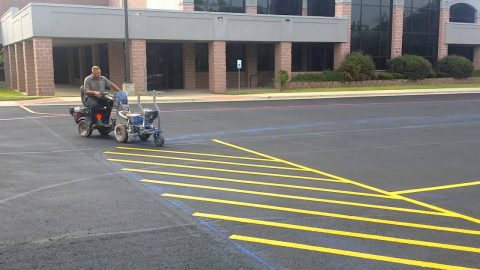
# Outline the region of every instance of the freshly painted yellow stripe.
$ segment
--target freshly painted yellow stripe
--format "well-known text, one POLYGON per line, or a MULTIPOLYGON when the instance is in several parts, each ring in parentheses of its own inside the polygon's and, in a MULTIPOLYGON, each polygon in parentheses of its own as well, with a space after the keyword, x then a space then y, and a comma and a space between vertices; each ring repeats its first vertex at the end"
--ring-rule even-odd
POLYGON ((199 170, 213 171, 235 173, 242 174, 257 175, 278 177, 285 178, 301 179, 304 180, 321 181, 343 183, 342 181, 332 179, 328 179, 311 177, 292 175, 288 175, 268 173, 250 171, 236 170, 225 169, 204 167, 186 165, 163 163, 149 162, 132 160, 114 159, 108 159, 109 161, 125 163, 138 164, 158 166, 169 167, 183 168, 199 170))
POLYGON ((206 153, 192 152, 175 151, 167 150, 150 149, 146 148, 126 147, 125 147, 117 147, 117 149, 131 150, 138 151, 152 152, 161 153, 168 153, 177 154, 190 155, 201 156, 216 157, 232 159, 251 160, 256 161, 275 162, 277 161, 273 161, 270 159, 259 158, 247 157, 239 156, 223 155, 206 153))
POLYGON ((398 226, 432 230, 473 235, 480 235, 480 231, 466 229, 445 227, 432 225, 413 223, 389 220, 347 215, 326 212, 322 212, 302 209, 283 207, 263 204, 259 204, 236 201, 218 199, 194 196, 183 195, 177 194, 165 193, 161 196, 182 199, 215 203, 231 205, 248 207, 272 210, 295 213, 336 218, 342 219, 359 221, 398 226))
POLYGON ((346 201, 335 200, 316 198, 283 194, 265 192, 261 192, 248 190, 228 188, 224 188, 211 186, 191 184, 164 181, 143 179, 142 182, 156 184, 176 186, 220 191, 227 192, 247 194, 263 196, 280 198, 324 203, 333 204, 346 205, 350 206, 368 208, 411 213, 429 215, 444 216, 445 214, 441 213, 407 208, 393 207, 380 205, 359 203, 346 201))
POLYGON ((452 270, 475 270, 475 268, 462 267, 462 266, 449 265, 431 262, 416 260, 400 258, 387 256, 372 254, 345 250, 330 248, 318 246, 308 245, 298 243, 281 241, 238 235, 232 235, 229 239, 269 245, 296 249, 313 251, 357 258, 370 260, 381 261, 391 263, 413 266, 435 269, 452 270))
POLYGON ((272 227, 319 233, 322 233, 336 235, 359 238, 373 240, 389 242, 412 245, 460 251, 476 253, 480 253, 480 248, 447 244, 441 243, 424 241, 400 238, 383 236, 372 234, 368 234, 346 231, 328 229, 284 223, 265 221, 261 220, 213 214, 196 212, 192 216, 214 219, 236 222, 250 224, 272 227))
POLYGON ((479 219, 462 214, 442 208, 429 204, 387 191, 355 181, 321 171, 281 159, 248 149, 228 143, 218 140, 212 140, 215 142, 237 149, 273 160, 279 162, 295 167, 299 168, 328 177, 334 179, 358 186, 373 191, 383 194, 387 195, 427 208, 440 212, 444 213, 451 216, 455 216, 475 223, 480 224, 480 219, 479 219))
POLYGON ((140 154, 129 153, 119 152, 111 152, 107 151, 109 152, 104 152, 104 154, 129 156, 142 157, 162 159, 180 160, 185 161, 189 161, 205 163, 223 164, 249 167, 253 167, 273 169, 284 170, 299 171, 303 171, 305 170, 301 169, 290 167, 286 167, 274 166, 254 164, 243 163, 231 162, 212 160, 207 160, 188 158, 175 157, 165 156, 150 155, 140 154))
POLYGON ((417 193, 421 192, 432 191, 448 189, 464 187, 471 186, 480 185, 480 181, 474 181, 476 182, 471 182, 455 184, 441 186, 431 187, 416 189, 405 190, 392 192, 394 194, 402 194, 417 193))
POLYGON ((121 169, 125 171, 144 173, 149 174, 167 175, 183 177, 190 178, 203 179, 207 180, 229 182, 247 184, 269 186, 296 189, 308 190, 324 192, 344 194, 361 196, 382 198, 385 199, 393 199, 392 197, 384 195, 366 193, 350 191, 342 190, 330 189, 307 186, 292 185, 276 183, 256 181, 236 179, 208 176, 192 174, 187 174, 168 172, 146 170, 129 168, 121 169))

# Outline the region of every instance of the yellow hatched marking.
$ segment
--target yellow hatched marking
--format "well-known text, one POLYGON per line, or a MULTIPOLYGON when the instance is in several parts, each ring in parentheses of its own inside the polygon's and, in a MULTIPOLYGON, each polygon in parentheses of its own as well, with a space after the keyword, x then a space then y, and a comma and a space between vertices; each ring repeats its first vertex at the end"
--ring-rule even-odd
POLYGON ((471 268, 459 266, 442 264, 438 263, 424 261, 407 259, 387 256, 366 253, 337 249, 318 246, 308 245, 298 243, 281 241, 238 235, 232 235, 229 239, 248 242, 295 249, 306 250, 325 253, 371 260, 381 261, 391 263, 435 269, 454 270, 473 270, 476 268, 471 268))
POLYGON ((253 167, 273 169, 283 170, 300 171, 305 171, 302 169, 295 168, 291 168, 276 166, 263 165, 231 162, 211 160, 206 160, 189 158, 185 158, 165 156, 147 155, 143 154, 139 154, 119 152, 104 152, 104 154, 117 155, 129 156, 142 157, 162 159, 180 160, 185 161, 189 161, 207 163, 233 165, 249 167, 253 167))
POLYGON ((292 175, 288 175, 268 173, 256 172, 251 171, 235 170, 215 168, 204 167, 184 165, 163 163, 150 162, 130 160, 116 159, 107 159, 107 160, 115 162, 136 164, 151 165, 156 166, 171 167, 192 169, 199 170, 213 171, 235 173, 242 174, 257 175, 278 177, 285 178, 301 179, 305 180, 320 181, 343 183, 342 181, 332 179, 328 179, 311 177, 292 175))
POLYGON ((465 187, 471 186, 480 185, 480 181, 474 181, 476 182, 471 182, 455 184, 441 186, 431 187, 416 189, 405 190, 392 192, 394 194, 406 194, 423 192, 440 190, 456 188, 465 187))
POLYGON ((289 165, 295 167, 299 168, 328 177, 334 179, 358 186, 370 190, 383 194, 387 195, 427 208, 453 216, 470 221, 475 223, 480 224, 480 219, 479 219, 462 214, 419 201, 397 194, 390 192, 371 186, 355 181, 321 171, 301 165, 271 156, 255 151, 238 146, 218 140, 212 140, 215 142, 237 149, 254 154, 289 165))
POLYGON ((249 207, 263 209, 272 210, 295 213, 305 214, 309 215, 330 217, 342 219, 359 221, 398 226, 432 230, 473 235, 480 235, 480 231, 466 229, 445 227, 432 225, 396 221, 390 220, 371 218, 356 216, 339 214, 326 212, 322 212, 302 209, 283 207, 275 206, 271 205, 259 204, 236 201, 218 199, 194 196, 181 195, 177 194, 165 193, 161 196, 167 197, 190 200, 207 202, 230 205, 249 207))
POLYGON ((247 157, 239 156, 223 155, 206 153, 192 152, 173 151, 169 150, 165 150, 151 149, 146 148, 126 147, 117 147, 117 149, 131 150, 140 151, 150 152, 161 153, 165 153, 180 154, 187 155, 202 156, 215 157, 233 159, 250 160, 255 161, 276 162, 278 162, 270 159, 258 158, 247 157))
POLYGON ((306 186, 292 185, 266 182, 246 180, 225 178, 209 176, 191 174, 187 174, 168 172, 155 171, 138 169, 128 168, 121 169, 125 171, 144 173, 149 174, 167 175, 190 178, 203 179, 207 180, 229 182, 247 184, 279 187, 286 188, 308 190, 335 193, 363 196, 370 197, 374 197, 388 199, 395 199, 391 197, 383 195, 341 190, 321 188, 306 186))
POLYGON ((225 188, 210 186, 191 184, 152 180, 144 179, 140 182, 148 183, 166 185, 186 187, 192 188, 212 190, 227 192, 247 194, 263 196, 281 198, 324 203, 333 204, 346 205, 351 206, 378 209, 419 214, 430 215, 443 216, 446 214, 440 213, 406 208, 394 207, 379 205, 371 204, 367 204, 345 201, 316 198, 283 194, 265 192, 261 192, 241 189, 225 188))
POLYGON ((266 221, 261 220, 213 214, 196 212, 193 216, 213 219, 257 225, 287 229, 320 233, 351 237, 358 238, 381 241, 412 245, 460 251, 476 253, 480 253, 480 248, 447 244, 434 242, 416 240, 393 237, 382 236, 380 235, 359 233, 355 232, 327 229, 315 227, 283 223, 266 221))

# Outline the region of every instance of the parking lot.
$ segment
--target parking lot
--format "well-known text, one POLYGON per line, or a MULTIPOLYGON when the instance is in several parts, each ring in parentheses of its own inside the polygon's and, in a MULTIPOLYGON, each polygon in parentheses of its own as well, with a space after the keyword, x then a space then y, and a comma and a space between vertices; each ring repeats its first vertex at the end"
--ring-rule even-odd
POLYGON ((480 150, 480 95, 432 96, 275 101, 160 104, 162 126, 165 130, 166 144, 161 148, 154 147, 153 141, 118 144, 112 136, 101 136, 96 133, 90 138, 80 138, 66 106, 0 107, 0 159, 2 166, 0 186, 0 269, 40 268, 45 269, 127 269, 138 268, 177 269, 414 269, 422 267, 434 269, 480 269, 480 168, 477 163, 480 150))

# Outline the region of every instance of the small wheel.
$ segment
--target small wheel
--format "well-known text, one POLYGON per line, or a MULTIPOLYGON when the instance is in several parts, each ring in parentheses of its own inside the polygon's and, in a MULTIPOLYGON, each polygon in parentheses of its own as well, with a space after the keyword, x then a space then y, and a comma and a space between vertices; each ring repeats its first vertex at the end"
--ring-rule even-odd
POLYGON ((91 128, 89 123, 85 120, 80 120, 78 124, 78 129, 80 136, 85 137, 90 137, 90 134, 91 136, 93 130, 91 128))
POLYGON ((109 135, 109 133, 113 130, 109 127, 100 127, 98 130, 100 134, 104 136, 109 135))
POLYGON ((164 145, 165 140, 163 136, 161 135, 154 135, 154 142, 157 147, 160 147, 164 145))
POLYGON ((114 132, 115 130, 115 137, 118 142, 125 143, 128 139, 128 134, 125 126, 120 124, 117 124, 115 127, 114 132))
POLYGON ((145 141, 146 141, 150 138, 150 134, 141 134, 143 135, 139 135, 140 140, 145 141))

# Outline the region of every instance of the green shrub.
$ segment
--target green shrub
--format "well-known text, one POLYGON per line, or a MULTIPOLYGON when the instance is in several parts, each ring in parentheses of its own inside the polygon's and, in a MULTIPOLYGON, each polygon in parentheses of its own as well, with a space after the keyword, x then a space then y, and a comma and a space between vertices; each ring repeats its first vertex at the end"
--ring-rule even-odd
POLYGON ((428 78, 438 78, 439 74, 438 76, 438 73, 432 70, 429 75, 428 78))
POLYGON ((394 78, 393 74, 391 73, 380 73, 380 75, 379 73, 377 77, 378 79, 379 80, 393 80, 394 78))
POLYGON ((480 70, 476 70, 474 71, 472 76, 475 77, 480 77, 480 70))
POLYGON ((451 56, 447 56, 441 59, 437 63, 437 68, 440 73, 444 74, 448 77, 452 77, 458 79, 468 78, 468 77, 472 76, 474 69, 474 64, 464 57, 460 56, 453 55, 451 56))
POLYGON ((394 72, 392 72, 393 79, 403 79, 405 78, 402 74, 394 72))
POLYGON ((405 55, 398 57, 391 60, 388 63, 392 71, 398 73, 403 74, 404 78, 412 80, 417 80, 427 78, 430 74, 432 70, 432 66, 430 62, 422 57, 418 56, 410 55, 405 55))
POLYGON ((347 75, 343 72, 338 70, 334 70, 332 71, 325 71, 320 75, 322 75, 321 78, 322 81, 347 81, 349 80, 347 75))
POLYGON ((356 81, 369 80, 375 77, 375 73, 374 75, 375 66, 372 58, 360 52, 353 52, 348 55, 342 63, 339 70, 345 73, 349 81, 350 80, 356 81))
POLYGON ((285 70, 280 70, 275 78, 275 82, 279 84, 281 89, 283 89, 285 85, 289 80, 289 73, 285 70))
POLYGON ((322 81, 322 74, 320 73, 301 73, 292 77, 291 81, 294 82, 311 82, 322 81))

